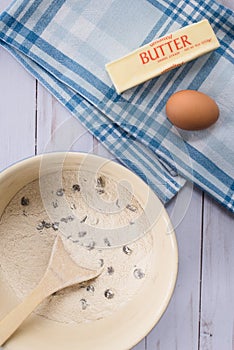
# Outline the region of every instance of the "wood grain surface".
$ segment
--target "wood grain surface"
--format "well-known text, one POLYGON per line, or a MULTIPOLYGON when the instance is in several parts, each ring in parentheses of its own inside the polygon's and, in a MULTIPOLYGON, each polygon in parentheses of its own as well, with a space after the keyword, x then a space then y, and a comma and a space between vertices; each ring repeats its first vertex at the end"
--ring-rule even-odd
MULTIPOLYGON (((233 215, 216 203, 210 197, 188 184, 167 207, 168 212, 175 227, 179 249, 179 274, 174 294, 166 312, 153 330, 139 344, 135 346, 133 350, 234 350, 234 227, 233 215)), ((72 150, 98 154, 110 158, 112 157, 68 112, 13 58, 0 46, 0 171, 15 162, 33 155, 50 151, 72 150)), ((7 0, 0 0, 0 12, 11 2, 7 0)), ((234 0, 223 0, 222 3, 234 9, 234 0)))

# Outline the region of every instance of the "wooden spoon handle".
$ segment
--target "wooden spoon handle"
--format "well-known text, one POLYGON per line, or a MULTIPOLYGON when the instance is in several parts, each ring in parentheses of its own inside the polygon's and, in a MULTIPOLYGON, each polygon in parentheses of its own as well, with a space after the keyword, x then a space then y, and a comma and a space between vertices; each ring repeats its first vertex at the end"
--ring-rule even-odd
POLYGON ((0 322, 0 345, 1 347, 23 322, 33 311, 44 299, 45 298, 43 290, 43 284, 39 284, 33 291, 30 295, 26 297, 26 299, 17 306, 8 314, 0 322))

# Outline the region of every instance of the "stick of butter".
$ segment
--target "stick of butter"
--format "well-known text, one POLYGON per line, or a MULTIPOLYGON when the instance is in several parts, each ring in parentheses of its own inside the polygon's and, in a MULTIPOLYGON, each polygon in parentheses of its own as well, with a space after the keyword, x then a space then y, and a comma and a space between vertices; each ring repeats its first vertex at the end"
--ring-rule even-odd
POLYGON ((106 69, 116 89, 117 93, 120 93, 130 88, 164 73, 215 49, 219 47, 220 45, 207 19, 187 26, 175 32, 154 40, 154 41, 141 47, 127 55, 116 60, 106 64, 106 69))

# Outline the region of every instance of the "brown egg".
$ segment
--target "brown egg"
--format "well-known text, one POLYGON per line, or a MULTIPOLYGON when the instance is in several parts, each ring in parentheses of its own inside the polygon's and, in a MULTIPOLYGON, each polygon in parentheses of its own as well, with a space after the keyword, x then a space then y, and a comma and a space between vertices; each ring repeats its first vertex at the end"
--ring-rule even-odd
POLYGON ((172 95, 168 100, 166 104, 166 113, 170 121, 176 126, 182 129, 189 130, 199 130, 207 128, 217 121, 219 114, 219 109, 215 101, 210 97, 204 93, 193 90, 181 90, 172 95))

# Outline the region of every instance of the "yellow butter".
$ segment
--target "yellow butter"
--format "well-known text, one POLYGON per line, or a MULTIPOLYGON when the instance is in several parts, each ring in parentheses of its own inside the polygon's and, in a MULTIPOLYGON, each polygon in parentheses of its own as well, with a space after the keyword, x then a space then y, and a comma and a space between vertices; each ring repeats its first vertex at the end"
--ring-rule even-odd
POLYGON ((116 60, 106 64, 106 69, 116 89, 117 93, 120 93, 128 89, 179 66, 219 47, 220 45, 211 26, 206 19, 182 28, 175 32, 166 35, 160 38, 156 39, 152 42, 141 47, 127 55, 116 60))

